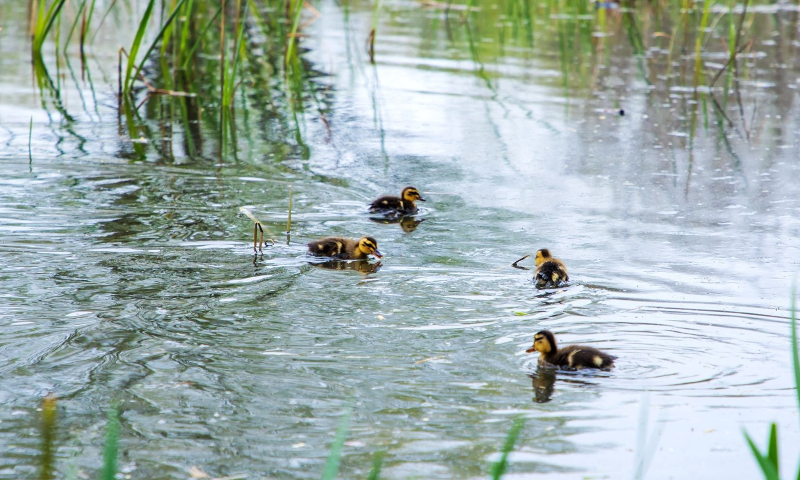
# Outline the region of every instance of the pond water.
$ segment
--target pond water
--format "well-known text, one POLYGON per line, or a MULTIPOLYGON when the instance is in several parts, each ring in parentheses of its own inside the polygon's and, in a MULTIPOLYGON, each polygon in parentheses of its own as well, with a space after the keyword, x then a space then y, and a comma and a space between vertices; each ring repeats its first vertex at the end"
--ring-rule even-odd
MULTIPOLYGON (((751 5, 744 41, 754 41, 739 59, 741 111, 732 86, 723 103, 722 74, 714 99, 693 89, 694 40, 668 58, 669 36, 679 14, 652 21, 617 8, 578 14, 538 9, 527 29, 490 4, 466 22, 463 10, 393 1, 383 5, 372 66, 364 47, 372 20, 371 5, 324 2, 302 43, 325 114, 308 107, 299 118, 302 140, 263 106, 256 82, 244 82, 233 153, 218 157, 214 131, 202 123, 190 156, 187 135, 141 141, 146 155, 133 159, 130 140, 115 111, 117 48, 129 43, 135 26, 112 14, 91 50, 88 81, 75 62, 50 73, 62 89, 63 111, 37 89, 30 63, 23 1, 0 4, 0 296, 0 479, 34 478, 39 464, 39 402, 50 391, 59 396, 58 470, 92 478, 101 464, 106 408, 118 401, 122 425, 120 466, 125 478, 183 479, 193 465, 217 478, 319 478, 341 417, 352 412, 339 478, 366 478, 375 451, 386 451, 382 479, 484 478, 515 417, 526 418, 507 478, 632 478, 638 461, 652 453, 647 478, 757 478, 759 474, 742 435, 743 428, 763 442, 769 423, 777 420, 782 444, 797 446, 800 436, 790 356, 788 309, 792 280, 800 262, 800 194, 797 5, 751 5), (588 343, 620 357, 612 372, 537 374, 536 356, 523 353, 539 329, 553 330, 563 344, 588 343), (327 235, 375 236, 385 257, 375 272, 318 268, 305 253, 305 242, 327 235), (414 223, 375 222, 365 210, 368 200, 414 184, 428 200, 414 223), (557 290, 535 291, 531 271, 512 269, 511 262, 544 246, 568 265, 573 284, 557 290), (245 205, 268 226, 277 243, 253 255, 251 222, 238 211, 245 205), (292 233, 284 234, 292 186, 292 233), (28 154, 29 123, 32 119, 31 159, 28 154), (636 440, 645 424, 647 442, 636 440)), ((728 62, 720 37, 714 33, 702 54, 710 77, 728 62)), ((156 133, 168 127, 148 104, 144 120, 156 133)), ((783 464, 796 466, 795 449, 782 448, 783 464)), ((711 9, 713 18, 727 23, 727 6, 711 9)), ((137 19, 144 6, 126 5, 137 19)))

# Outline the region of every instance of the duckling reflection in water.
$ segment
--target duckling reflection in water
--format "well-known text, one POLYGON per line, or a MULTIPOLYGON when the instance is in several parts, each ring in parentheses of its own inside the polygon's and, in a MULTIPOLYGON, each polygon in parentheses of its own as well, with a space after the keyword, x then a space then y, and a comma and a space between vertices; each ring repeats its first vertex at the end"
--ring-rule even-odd
POLYGON ((612 356, 592 347, 573 345, 559 349, 553 333, 546 329, 535 334, 533 346, 526 351, 526 353, 540 352, 538 363, 540 367, 559 367, 572 370, 577 370, 585 368, 608 370, 614 367, 614 360, 618 357, 612 356))
POLYGON ((371 213, 380 213, 392 215, 407 215, 417 213, 418 209, 415 202, 418 201, 426 201, 415 187, 410 186, 403 189, 399 197, 395 196, 383 196, 376 199, 369 204, 371 213))
POLYGON ((371 263, 366 260, 347 261, 339 260, 333 260, 319 263, 308 262, 309 264, 315 267, 334 270, 347 270, 356 271, 364 275, 366 275, 377 272, 381 268, 382 264, 381 262, 371 263))
POLYGON ((370 220, 376 223, 389 224, 399 224, 402 230, 406 233, 410 233, 416 230, 416 228, 426 219, 416 219, 415 217, 407 216, 388 216, 386 217, 370 217, 370 220))
POLYGON ((534 394, 534 401, 538 403, 546 403, 550 401, 554 390, 554 386, 556 379, 556 374, 552 369, 542 368, 538 368, 536 374, 529 375, 532 379, 532 387, 534 394))

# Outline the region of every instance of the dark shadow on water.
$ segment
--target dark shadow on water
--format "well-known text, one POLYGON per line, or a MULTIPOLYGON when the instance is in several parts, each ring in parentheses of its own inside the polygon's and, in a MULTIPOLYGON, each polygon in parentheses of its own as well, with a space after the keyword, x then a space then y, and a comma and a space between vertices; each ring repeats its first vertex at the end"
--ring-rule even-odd
POLYGON ((417 219, 412 216, 387 216, 383 217, 369 217, 372 222, 383 224, 398 224, 405 233, 410 233, 416 230, 416 228, 426 219, 417 219))
POLYGON ((366 275, 377 272, 381 268, 382 264, 381 262, 371 263, 367 260, 357 260, 353 261, 339 260, 332 260, 319 263, 309 262, 309 265, 314 267, 333 270, 345 270, 356 271, 362 274, 366 275))

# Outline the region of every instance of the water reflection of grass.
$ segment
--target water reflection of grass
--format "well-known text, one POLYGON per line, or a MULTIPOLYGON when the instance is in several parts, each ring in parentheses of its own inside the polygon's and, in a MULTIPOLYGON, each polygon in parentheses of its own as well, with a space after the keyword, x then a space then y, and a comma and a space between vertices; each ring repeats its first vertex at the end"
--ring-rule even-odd
MULTIPOLYGON (((748 10, 749 1, 737 10, 732 3, 673 0, 654 2, 588 2, 584 0, 500 0, 493 5, 466 0, 445 2, 425 1, 418 17, 423 35, 422 49, 435 48, 444 29, 450 46, 464 46, 463 54, 475 63, 474 72, 485 84, 498 104, 511 103, 507 95, 500 93, 500 82, 516 74, 498 68, 516 57, 525 62, 534 59, 560 73, 557 82, 566 99, 585 96, 609 80, 630 82, 617 72, 625 69, 623 47, 634 63, 637 81, 667 100, 674 89, 688 89, 688 121, 682 125, 690 151, 699 127, 716 136, 731 151, 730 137, 749 139, 753 126, 741 88, 751 69, 741 56, 753 57, 753 36, 772 34, 772 23, 748 10), (707 64, 709 57, 726 55, 726 65, 707 64), (430 8, 441 9, 445 17, 424 13, 430 8)), ((321 121, 330 136, 329 122, 309 65, 301 56, 302 28, 320 15, 314 7, 299 0, 176 0, 161 2, 162 13, 158 14, 159 2, 149 0, 141 17, 124 19, 137 27, 119 82, 120 116, 131 142, 127 153, 137 159, 152 151, 165 160, 174 159, 173 138, 181 135, 187 157, 238 158, 238 140, 243 126, 236 123, 237 110, 246 114, 248 102, 263 97, 273 121, 280 126, 266 143, 274 145, 278 161, 286 154, 310 155, 306 123, 311 119, 321 121), (207 152, 197 122, 215 133, 216 151, 207 152), (171 128, 152 128, 155 122, 171 128)), ((54 0, 47 9, 45 0, 31 0, 34 63, 44 65, 45 38, 55 36, 57 69, 75 36, 79 38, 81 69, 89 78, 84 51, 98 35, 91 35, 119 2, 111 2, 103 18, 93 26, 95 0, 81 0, 74 13, 63 7, 65 0, 54 0), (75 16, 64 23, 66 41, 60 46, 61 17, 70 13, 75 16)), ((372 62, 379 24, 390 28, 401 17, 376 1, 368 4, 344 2, 340 7, 348 18, 351 7, 372 13, 371 31, 364 39, 372 62)), ((68 116, 61 103, 61 74, 51 81, 46 68, 38 67, 34 69, 41 90, 51 92, 52 105, 68 116)), ((406 5, 402 21, 418 14, 406 5)), ((243 133, 250 140, 250 130, 243 133)))
MULTIPOLYGON (((289 135, 281 134, 276 142, 285 144, 294 139, 305 157, 308 151, 302 136, 304 103, 308 101, 312 83, 299 43, 302 36, 304 10, 317 11, 298 0, 176 0, 161 2, 149 0, 139 18, 130 18, 130 13, 121 11, 122 20, 137 27, 130 43, 120 50, 118 88, 119 116, 131 142, 128 154, 140 159, 149 151, 155 150, 161 158, 172 159, 172 136, 184 134, 187 155, 194 157, 204 155, 202 142, 197 137, 203 130, 191 126, 198 121, 217 133, 218 148, 215 156, 222 160, 229 155, 237 156, 237 131, 235 110, 244 108, 245 95, 238 100, 237 92, 245 82, 258 87, 250 89, 250 94, 267 97, 276 119, 293 132, 289 135), (184 129, 153 128, 153 123, 173 125, 174 120, 184 129)), ((122 2, 111 2, 97 25, 91 25, 95 10, 95 0, 81 0, 72 19, 65 22, 66 42, 61 44, 61 23, 66 11, 65 0, 55 0, 46 8, 47 0, 32 0, 30 6, 34 71, 40 91, 49 93, 51 102, 42 101, 45 109, 55 107, 65 119, 70 117, 61 101, 63 85, 59 71, 51 78, 46 66, 49 60, 44 54, 48 38, 55 43, 55 59, 56 71, 69 55, 68 47, 78 31, 82 78, 91 78, 85 60, 85 47, 90 50, 97 35, 89 35, 92 29, 99 30, 105 19, 115 8, 123 8, 122 2)), ((275 154, 291 151, 285 148, 275 148, 275 154)), ((72 77, 80 91, 74 72, 72 77)))

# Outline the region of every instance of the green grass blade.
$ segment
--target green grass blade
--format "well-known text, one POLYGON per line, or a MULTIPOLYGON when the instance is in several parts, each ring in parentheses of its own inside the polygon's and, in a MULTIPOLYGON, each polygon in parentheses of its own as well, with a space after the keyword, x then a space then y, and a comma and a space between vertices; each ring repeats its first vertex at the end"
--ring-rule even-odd
POLYGON ((373 466, 366 480, 378 480, 379 478, 383 463, 383 459, 385 452, 383 451, 378 451, 375 455, 373 461, 373 466))
MULTIPOLYGON (((797 325, 796 302, 797 293, 796 280, 792 287, 791 312, 791 336, 792 354, 793 368, 795 377, 796 393, 798 397, 798 406, 800 409, 800 353, 798 350, 797 325)), ((797 480, 800 480, 800 467, 798 467, 797 480)))
POLYGON ((96 0, 92 0, 88 13, 86 21, 86 27, 88 31, 89 26, 90 26, 94 11, 95 7, 96 0))
POLYGON ((37 23, 35 31, 33 48, 36 55, 41 55, 41 48, 46 37, 65 2, 65 0, 56 0, 51 6, 46 15, 43 14, 44 8, 44 0, 42 1, 37 19, 37 23))
MULTIPOLYGON (((800 353, 798 350, 797 325, 796 310, 796 298, 797 294, 796 285, 793 285, 792 291, 791 310, 791 333, 792 355, 794 374, 795 378, 796 392, 798 399, 798 407, 800 407, 800 353)), ((800 473, 797 477, 800 478, 800 473)))
POLYGON ((112 406, 107 413, 107 429, 104 450, 104 462, 101 476, 101 480, 114 480, 117 472, 118 444, 119 432, 120 428, 119 423, 118 411, 116 406, 112 406))
POLYGON ((294 17, 285 56, 285 65, 288 66, 295 53, 296 36, 301 16, 303 0, 295 0, 293 7, 294 17))
POLYGON ((125 80, 123 86, 123 90, 126 95, 130 92, 131 82, 131 77, 135 63, 136 58, 151 14, 155 4, 155 0, 150 0, 147 6, 138 28, 130 49, 126 69, 125 80))
POLYGON ((336 478, 339 469, 341 454, 343 448, 349 425, 350 415, 349 410, 342 418, 339 426, 337 430, 334 442, 331 447, 330 451, 321 479, 324 480, 332 480, 336 478))
POLYGON ((70 42, 81 16, 86 4, 86 0, 83 0, 75 16, 75 19, 70 29, 64 45, 63 52, 65 56, 70 42))
POLYGON ((766 480, 779 480, 778 474, 773 465, 768 458, 761 453, 747 432, 745 430, 744 434, 750 448, 759 465, 766 480))
POLYGON ((491 467, 491 476, 492 480, 497 480, 501 478, 506 471, 508 466, 508 457, 513 450, 520 434, 521 430, 524 425, 524 419, 520 418, 516 418, 508 434, 502 450, 501 458, 491 467))
POLYGON ((198 38, 188 53, 181 67, 182 69, 186 69, 188 66, 189 61, 190 61, 199 45, 204 39, 207 32, 211 27, 222 11, 222 7, 219 7, 215 14, 210 20, 200 33, 198 38))
MULTIPOLYGON (((175 7, 157 35, 145 53, 133 76, 133 79, 137 78, 151 52, 153 51, 159 41, 165 33, 171 23, 177 15, 186 0, 180 0, 175 7)), ((135 55, 131 51, 131 58, 135 58, 135 55)), ((151 0, 151 6, 154 1, 151 0)), ((128 88, 129 91, 130 86, 128 88)))
POLYGON ((183 26, 180 39, 178 52, 179 58, 183 58, 184 53, 186 52, 188 41, 189 31, 189 27, 192 23, 192 16, 194 0, 189 0, 189 1, 184 10, 184 15, 185 19, 183 22, 183 26))
POLYGON ((243 56, 243 45, 244 27, 249 0, 246 0, 244 7, 244 14, 240 23, 239 21, 236 44, 237 45, 230 74, 225 77, 225 95, 223 99, 223 106, 228 107, 232 105, 236 86, 236 78, 241 57, 243 56))
POLYGON ((777 474, 779 474, 778 444, 777 435, 777 426, 774 422, 771 426, 768 442, 767 458, 773 466, 777 474))

